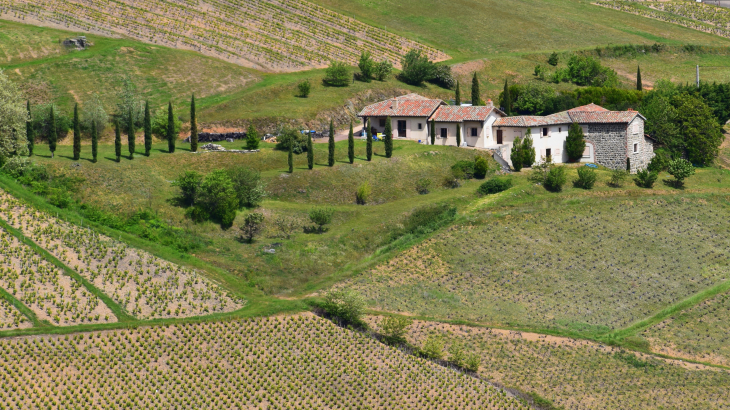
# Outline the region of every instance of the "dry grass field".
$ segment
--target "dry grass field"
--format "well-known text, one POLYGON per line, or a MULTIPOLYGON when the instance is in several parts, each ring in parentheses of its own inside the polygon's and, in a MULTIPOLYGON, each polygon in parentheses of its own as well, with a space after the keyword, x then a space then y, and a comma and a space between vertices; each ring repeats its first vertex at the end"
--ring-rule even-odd
MULTIPOLYGON (((630 352, 591 342, 529 333, 416 321, 410 326, 407 338, 410 343, 421 347, 428 336, 439 337, 445 342, 445 350, 455 343, 461 343, 466 351, 480 353, 482 360, 480 375, 504 385, 535 392, 565 409, 729 409, 730 405, 727 388, 730 383, 730 371, 673 360, 658 359, 653 356, 630 352)), ((368 320, 374 324, 381 318, 373 317, 368 320)))
POLYGON ((243 1, 210 0, 203 3, 196 0, 182 2, 162 0, 137 1, 133 0, 113 1, 102 0, 91 2, 76 0, 2 0, 0 4, 0 14, 3 18, 111 35, 122 35, 150 43, 195 51, 259 70, 282 72, 324 67, 332 60, 356 63, 362 50, 369 50, 377 60, 388 60, 396 65, 400 64, 400 58, 408 49, 421 49, 434 61, 446 60, 449 56, 435 49, 331 11, 306 1, 296 0, 265 0, 243 1))
MULTIPOLYGON (((230 297, 223 289, 191 270, 168 262, 88 229, 63 222, 46 213, 38 211, 3 192, 0 196, 1 209, 0 216, 66 265, 73 269, 122 306, 130 314, 140 319, 199 316, 236 310, 243 306, 243 301, 230 297)), ((67 302, 63 297, 61 303, 73 303, 73 299, 67 302)))
POLYGON ((244 409, 468 409, 520 410, 526 408, 523 404, 483 381, 403 353, 358 333, 345 330, 328 321, 309 314, 293 316, 179 325, 56 336, 25 337, 0 340, 0 409, 126 408, 162 409, 189 408, 244 409))

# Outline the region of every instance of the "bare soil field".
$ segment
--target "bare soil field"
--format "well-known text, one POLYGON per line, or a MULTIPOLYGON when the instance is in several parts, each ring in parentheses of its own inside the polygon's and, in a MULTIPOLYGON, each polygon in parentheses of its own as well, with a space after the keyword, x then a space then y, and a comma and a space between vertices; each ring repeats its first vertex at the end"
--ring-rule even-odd
POLYGON ((197 316, 231 311, 241 308, 244 302, 230 297, 224 290, 193 271, 163 260, 85 228, 68 224, 24 204, 3 192, 0 196, 0 214, 10 225, 19 230, 64 263, 79 273, 120 304, 132 315, 141 319, 197 316))
POLYGON ((377 60, 388 60, 399 66, 401 56, 409 49, 422 49, 432 60, 441 61, 450 58, 445 53, 305 1, 293 0, 256 0, 250 1, 230 0, 186 1, 148 0, 96 1, 70 0, 0 0, 0 17, 11 20, 111 35, 121 35, 150 43, 195 51, 259 70, 282 72, 324 67, 332 60, 355 63, 362 50, 369 50, 377 60))
POLYGON ((109 331, 62 336, 26 337, 0 340, 0 403, 8 408, 40 409, 53 408, 94 408, 117 409, 124 408, 169 409, 177 408, 258 409, 479 409, 525 410, 522 403, 483 381, 403 353, 358 333, 344 330, 331 322, 309 314, 302 315, 109 331))
POLYGON ((0 286, 31 309, 40 320, 45 320, 54 325, 65 326, 86 323, 101 323, 116 322, 116 318, 109 308, 81 284, 50 263, 46 261, 29 247, 4 230, 0 229, 0 286))

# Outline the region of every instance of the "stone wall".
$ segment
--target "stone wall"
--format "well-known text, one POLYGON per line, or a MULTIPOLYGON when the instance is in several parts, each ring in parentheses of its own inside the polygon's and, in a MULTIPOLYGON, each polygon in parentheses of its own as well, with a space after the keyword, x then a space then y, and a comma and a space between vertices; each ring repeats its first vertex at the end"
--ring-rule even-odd
POLYGON ((653 141, 645 137, 644 130, 644 120, 638 116, 628 125, 627 140, 627 152, 630 159, 631 157, 631 173, 635 173, 648 167, 649 163, 654 156, 653 145, 653 141), (634 144, 638 144, 638 152, 634 154, 634 144))
POLYGON ((585 127, 585 139, 591 141, 594 145, 595 159, 595 163, 611 169, 626 169, 627 147, 626 143, 627 127, 625 124, 587 124, 585 127))

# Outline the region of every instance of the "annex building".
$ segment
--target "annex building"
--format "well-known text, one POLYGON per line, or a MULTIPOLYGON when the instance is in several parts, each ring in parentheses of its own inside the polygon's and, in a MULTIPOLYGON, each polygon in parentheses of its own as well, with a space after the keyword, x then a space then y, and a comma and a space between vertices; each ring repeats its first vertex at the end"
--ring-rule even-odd
POLYGON ((383 133, 388 116, 391 121, 394 137, 415 140, 424 143, 430 143, 431 120, 435 121, 436 145, 456 145, 456 134, 459 127, 462 138, 462 146, 490 149, 511 165, 510 156, 512 144, 516 138, 523 138, 529 133, 533 141, 538 162, 549 156, 555 164, 569 161, 564 147, 570 125, 575 122, 583 128, 586 142, 586 149, 581 161, 595 163, 613 169, 625 169, 629 158, 632 173, 646 167, 653 156, 653 140, 644 134, 645 118, 635 110, 611 111, 597 105, 592 104, 545 116, 509 116, 495 107, 490 100, 483 106, 455 106, 436 99, 429 99, 416 94, 409 94, 372 104, 366 107, 358 114, 364 121, 369 119, 372 133, 383 133))

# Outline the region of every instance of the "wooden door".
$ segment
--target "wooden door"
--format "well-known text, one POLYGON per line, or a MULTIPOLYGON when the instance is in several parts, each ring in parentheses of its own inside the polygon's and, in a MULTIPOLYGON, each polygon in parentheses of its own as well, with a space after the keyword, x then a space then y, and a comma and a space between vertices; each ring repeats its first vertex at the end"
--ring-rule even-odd
POLYGON ((497 144, 499 145, 503 144, 503 131, 501 130, 497 130, 497 144))
POLYGON ((399 137, 405 138, 406 136, 406 121, 404 120, 398 120, 397 126, 398 136, 399 137))

